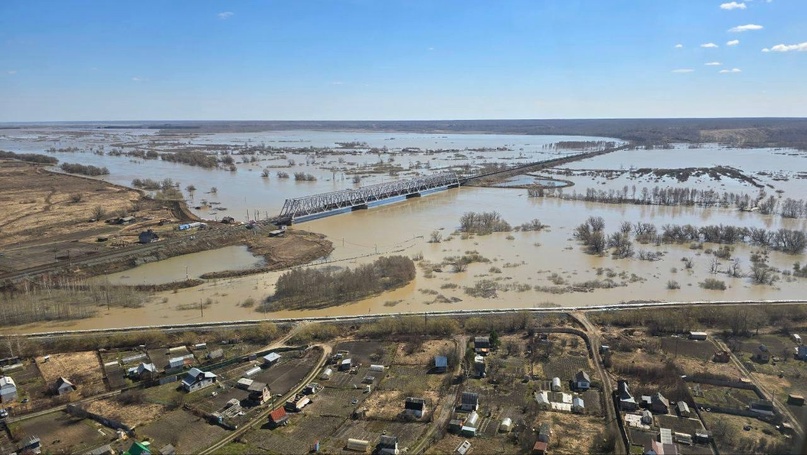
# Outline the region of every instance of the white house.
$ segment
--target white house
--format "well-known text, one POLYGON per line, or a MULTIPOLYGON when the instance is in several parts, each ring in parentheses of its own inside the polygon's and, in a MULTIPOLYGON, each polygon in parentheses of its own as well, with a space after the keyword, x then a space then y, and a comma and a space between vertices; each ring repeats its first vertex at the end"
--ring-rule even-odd
POLYGON ((0 377, 0 403, 7 403, 16 400, 17 396, 17 388, 14 379, 8 376, 0 377))
POLYGON ((187 392, 191 392, 203 389, 212 385, 217 381, 217 377, 214 373, 201 371, 199 368, 191 368, 182 380, 182 386, 187 392))
POLYGON ((75 385, 65 378, 60 376, 55 383, 54 389, 57 395, 63 395, 74 391, 77 389, 75 385))

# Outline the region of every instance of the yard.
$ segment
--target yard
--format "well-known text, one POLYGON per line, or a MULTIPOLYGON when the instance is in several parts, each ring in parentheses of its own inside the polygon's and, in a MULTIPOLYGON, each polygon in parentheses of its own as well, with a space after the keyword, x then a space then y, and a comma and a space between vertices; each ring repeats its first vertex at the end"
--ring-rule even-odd
POLYGON ((107 391, 103 381, 102 366, 96 351, 85 351, 81 352, 52 354, 48 356, 40 356, 35 359, 47 387, 53 387, 59 377, 64 377, 73 383, 82 396, 87 397, 99 394, 107 391))
POLYGON ((196 453, 224 437, 228 431, 217 425, 213 425, 201 418, 183 409, 178 409, 162 414, 160 418, 143 427, 137 428, 137 433, 140 438, 149 438, 156 447, 161 447, 166 444, 171 444, 177 449, 177 453, 196 453))
POLYGON ((737 416, 725 414, 701 413, 705 424, 712 433, 720 453, 763 453, 772 452, 775 445, 789 442, 772 425, 754 418, 737 416))
POLYGON ((689 383, 691 394, 697 405, 703 408, 719 407, 733 409, 746 409, 751 402, 760 398, 752 390, 737 388, 715 386, 706 384, 689 383))
POLYGON ((20 439, 30 436, 37 436, 41 438, 42 449, 46 453, 82 453, 116 439, 117 435, 114 431, 91 420, 72 417, 65 412, 58 412, 22 421, 11 425, 15 436, 20 439))

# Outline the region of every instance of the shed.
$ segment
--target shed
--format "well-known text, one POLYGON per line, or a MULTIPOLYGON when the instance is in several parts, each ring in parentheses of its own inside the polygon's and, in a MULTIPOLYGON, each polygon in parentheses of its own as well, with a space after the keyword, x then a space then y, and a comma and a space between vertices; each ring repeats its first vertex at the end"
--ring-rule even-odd
POLYGON ((339 370, 342 371, 350 370, 352 367, 352 359, 348 358, 347 359, 343 359, 339 365, 339 370))
POLYGON ((320 379, 323 380, 330 380, 332 375, 333 371, 331 368, 326 368, 322 373, 320 376, 320 379))
POLYGON ((708 335, 708 333, 707 332, 697 331, 690 331, 689 334, 689 339, 694 340, 706 340, 708 335))
POLYGON ((688 405, 685 401, 681 400, 676 403, 676 405, 678 412, 681 417, 689 417, 690 415, 690 409, 688 405))
POLYGON ((535 392, 534 396, 540 410, 541 409, 547 409, 551 406, 547 391, 541 391, 539 392, 535 392))
POLYGON ((282 357, 278 354, 273 352, 268 354, 263 357, 263 362, 265 366, 270 366, 276 363, 282 357))
POLYGON ((261 367, 259 366, 255 366, 245 371, 244 375, 242 376, 246 377, 250 377, 260 372, 261 371, 261 367))
POLYGON ((55 383, 54 389, 57 395, 62 395, 67 394, 76 390, 76 386, 64 377, 59 377, 55 383))
POLYGON ((504 433, 511 431, 512 427, 512 419, 508 417, 503 419, 499 426, 499 432, 506 432, 504 433))
POLYGON ((271 393, 269 389, 266 384, 258 381, 253 381, 247 389, 249 393, 248 399, 252 401, 260 404, 264 404, 271 399, 271 393))
POLYGON ((223 357, 223 349, 220 348, 213 351, 207 353, 206 357, 211 360, 216 359, 223 357))
POLYGON ((269 420, 270 426, 275 427, 287 424, 289 418, 283 406, 272 411, 269 415, 269 420))
POLYGON ((807 346, 801 345, 796 348, 796 357, 800 360, 807 360, 807 346))
POLYGON ((158 240, 159 236, 150 229, 147 230, 140 233, 138 237, 138 242, 141 244, 146 244, 154 242, 158 240))
POLYGON ((562 386, 561 381, 559 377, 553 377, 551 383, 551 390, 554 392, 559 392, 562 390, 562 386))
POLYGON ((643 410, 641 414, 641 422, 644 424, 648 425, 652 425, 653 421, 653 417, 651 412, 647 410, 643 410))
POLYGON ((789 393, 787 402, 790 404, 794 405, 801 406, 805 404, 805 400, 804 396, 795 394, 790 394, 789 393))
POLYGON ((15 381, 9 376, 2 376, 0 379, 0 403, 7 403, 16 400, 17 396, 17 387, 15 381))
POLYGON ((792 334, 792 337, 795 342, 799 344, 802 344, 802 339, 799 334, 792 334))
POLYGON ((679 432, 675 432, 673 435, 673 439, 676 443, 689 445, 693 445, 693 439, 691 434, 679 432))
POLYGON ((546 442, 538 441, 534 444, 532 451, 532 455, 544 455, 547 453, 547 449, 548 445, 546 442))
POLYGON ((370 444, 369 441, 351 438, 347 439, 346 449, 348 450, 360 452, 366 452, 368 449, 370 444))
POLYGON ((538 438, 537 436, 538 441, 544 442, 548 444, 550 443, 551 433, 551 428, 550 424, 545 422, 540 425, 538 433, 538 438))
POLYGON ((254 380, 247 378, 242 378, 237 381, 236 387, 240 389, 246 390, 247 391, 254 381, 254 380))
POLYGON ((478 393, 468 392, 462 392, 461 398, 460 409, 464 411, 476 411, 479 406, 479 397, 478 393))
POLYGON ((456 449, 455 451, 457 455, 466 455, 469 451, 471 447, 471 443, 467 440, 464 440, 456 449))
POLYGON ((584 400, 580 397, 574 397, 572 401, 572 412, 576 413, 581 414, 585 412, 585 407, 584 400))
POLYGON ((448 360, 446 356, 434 356, 434 371, 437 373, 446 373, 448 366, 448 360))
POLYGON ((485 355, 489 353, 491 347, 489 337, 485 336, 478 336, 474 338, 474 349, 477 354, 485 355))
POLYGON ((459 419, 450 419, 448 427, 448 431, 452 433, 459 433, 461 430, 463 422, 463 420, 459 419))

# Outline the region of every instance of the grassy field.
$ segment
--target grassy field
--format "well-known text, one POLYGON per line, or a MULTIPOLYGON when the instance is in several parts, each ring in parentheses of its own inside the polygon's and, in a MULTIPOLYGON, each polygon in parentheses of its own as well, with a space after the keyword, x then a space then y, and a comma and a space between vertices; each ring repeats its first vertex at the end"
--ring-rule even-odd
POLYGON ((107 391, 103 381, 102 366, 95 351, 82 351, 84 352, 60 353, 44 357, 40 356, 36 358, 39 369, 48 387, 53 386, 59 377, 65 377, 74 384, 81 395, 87 397, 107 391))

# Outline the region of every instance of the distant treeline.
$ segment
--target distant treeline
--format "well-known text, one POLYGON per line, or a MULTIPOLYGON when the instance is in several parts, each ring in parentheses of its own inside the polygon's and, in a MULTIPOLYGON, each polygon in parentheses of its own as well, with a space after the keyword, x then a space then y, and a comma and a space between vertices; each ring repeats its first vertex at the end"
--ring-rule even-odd
POLYGON ((402 256, 379 257, 373 264, 365 264, 352 269, 337 270, 309 268, 292 270, 281 275, 277 281, 275 294, 266 301, 259 309, 263 311, 273 311, 281 309, 296 309, 321 307, 350 301, 402 286, 408 283, 415 278, 416 270, 414 263, 410 258, 402 256))
POLYGON ((555 143, 544 145, 543 148, 547 149, 570 150, 599 150, 607 148, 612 148, 616 147, 616 142, 612 141, 560 141, 555 143))
POLYGON ((179 151, 172 153, 166 153, 161 155, 162 160, 166 161, 179 163, 206 168, 214 168, 218 166, 218 160, 215 155, 208 154, 203 152, 191 151, 179 151))
POLYGON ((807 118, 719 118, 714 119, 582 119, 478 120, 406 121, 292 121, 188 122, 204 132, 249 132, 303 130, 403 132, 432 133, 483 133, 545 135, 574 135, 608 137, 617 138, 642 145, 654 144, 715 142, 708 131, 735 130, 753 131, 753 134, 739 134, 725 141, 731 145, 748 148, 771 147, 789 147, 807 150, 807 118))
POLYGON ((635 186, 630 187, 626 185, 621 189, 600 190, 592 188, 586 189, 585 193, 574 192, 570 193, 556 192, 550 188, 528 188, 528 197, 554 196, 566 200, 574 200, 614 204, 626 204, 672 206, 689 206, 734 208, 745 211, 755 210, 764 215, 779 215, 784 218, 802 218, 807 217, 807 201, 789 198, 779 199, 772 195, 766 197, 766 193, 762 191, 756 196, 751 196, 747 194, 690 188, 672 187, 663 188, 656 186, 652 188, 643 187, 638 192, 635 186))
POLYGON ((15 159, 28 162, 53 165, 59 163, 57 158, 39 154, 19 153, 4 151, 0 150, 0 158, 6 158, 15 159))
POLYGON ((109 175, 109 170, 105 167, 98 167, 91 165, 84 165, 76 163, 62 163, 60 167, 62 171, 73 174, 80 174, 85 175, 92 176, 109 175))

